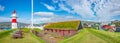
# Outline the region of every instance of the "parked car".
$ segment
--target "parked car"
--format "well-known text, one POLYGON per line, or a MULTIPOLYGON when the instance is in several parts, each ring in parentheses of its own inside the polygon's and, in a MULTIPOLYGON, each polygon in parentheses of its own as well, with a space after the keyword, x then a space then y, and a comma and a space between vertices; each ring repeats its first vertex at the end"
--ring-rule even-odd
POLYGON ((116 32, 120 32, 120 27, 116 27, 116 32))

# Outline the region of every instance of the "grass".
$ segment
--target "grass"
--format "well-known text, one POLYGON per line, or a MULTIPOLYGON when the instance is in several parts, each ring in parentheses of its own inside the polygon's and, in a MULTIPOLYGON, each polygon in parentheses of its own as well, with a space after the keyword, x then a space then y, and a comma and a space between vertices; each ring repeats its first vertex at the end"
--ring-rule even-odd
POLYGON ((29 33, 25 35, 24 33, 24 38, 20 39, 13 39, 11 35, 8 36, 3 38, 4 39, 0 39, 0 43, 40 43, 37 39, 33 38, 29 33))
POLYGON ((80 21, 67 21, 63 22, 51 23, 48 24, 43 28, 48 29, 55 29, 68 30, 77 30, 80 23, 80 21))
POLYGON ((47 43, 45 41, 36 36, 32 33, 30 33, 32 37, 36 39, 41 43, 47 43))
MULTIPOLYGON (((45 43, 45 41, 44 41, 38 37, 34 35, 34 34, 30 32, 30 29, 22 29, 23 31, 23 37, 25 38, 19 39, 14 39, 12 38, 12 34, 10 34, 6 33, 9 34, 5 37, 3 37, 0 39, 0 43, 45 43)), ((2 33, 6 35, 4 32, 2 33)), ((0 35, 1 37, 1 33, 0 35)))
MULTIPOLYGON (((47 43, 39 37, 38 37, 32 33, 30 31, 31 36, 38 40, 40 43, 47 43)), ((43 32, 43 31, 37 28, 34 28, 35 31, 39 32, 43 32)))
POLYGON ((113 32, 103 31, 91 29, 88 29, 90 32, 104 40, 110 43, 120 43, 120 35, 113 32))
POLYGON ((78 32, 79 33, 71 37, 60 42, 61 43, 120 43, 120 33, 116 33, 112 32, 104 31, 92 29, 85 29, 81 30, 78 32))
POLYGON ((22 28, 22 31, 26 33, 29 33, 31 29, 27 28, 22 28))
POLYGON ((40 32, 44 32, 44 31, 38 28, 34 28, 35 31, 40 32))
POLYGON ((10 35, 11 32, 15 30, 2 30, 4 31, 0 32, 0 39, 9 35, 10 35))
POLYGON ((106 42, 98 37, 95 36, 90 33, 88 33, 90 32, 85 29, 81 30, 78 32, 79 33, 71 37, 60 42, 61 43, 106 43, 106 42))
MULTIPOLYGON (((111 32, 99 30, 84 28, 86 29, 83 29, 79 31, 78 32, 77 34, 69 38, 66 38, 66 39, 59 42, 60 43, 120 43, 120 32, 111 32)), ((25 38, 19 39, 14 39, 12 38, 12 34, 9 33, 13 33, 11 32, 15 30, 1 31, 0 34, 0 43, 47 43, 45 41, 40 38, 36 36, 32 33, 31 34, 30 29, 21 29, 25 32, 23 32, 23 37, 25 38)), ((40 32, 43 30, 37 29, 33 29, 40 32)))

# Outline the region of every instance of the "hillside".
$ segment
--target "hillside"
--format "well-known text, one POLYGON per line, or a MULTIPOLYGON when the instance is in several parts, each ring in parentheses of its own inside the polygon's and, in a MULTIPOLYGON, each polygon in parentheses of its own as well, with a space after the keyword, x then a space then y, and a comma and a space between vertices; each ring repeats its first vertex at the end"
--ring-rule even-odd
MULTIPOLYGON (((30 32, 30 30, 26 28, 24 28, 22 29, 23 33, 22 31, 23 38, 20 38, 16 39, 12 38, 15 31, 18 31, 16 30, 8 30, 0 32, 0 43, 45 43, 45 42, 34 34, 30 32)), ((37 31, 39 31, 38 29, 37 31)))
POLYGON ((43 28, 48 29, 57 29, 66 30, 70 30, 68 29, 73 30, 77 30, 79 26, 80 22, 81 21, 66 21, 62 22, 51 23, 45 24, 47 25, 43 28))
POLYGON ((119 34, 120 34, 120 33, 114 33, 105 31, 98 30, 90 29, 86 29, 88 28, 81 30, 78 32, 79 33, 75 35, 60 42, 61 43, 120 43, 120 38, 119 40, 120 36, 119 34))

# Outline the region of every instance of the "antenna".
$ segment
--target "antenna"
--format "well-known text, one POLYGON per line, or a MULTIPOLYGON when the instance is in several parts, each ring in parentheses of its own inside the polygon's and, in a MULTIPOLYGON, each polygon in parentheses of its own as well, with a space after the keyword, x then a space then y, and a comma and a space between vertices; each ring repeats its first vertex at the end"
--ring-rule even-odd
POLYGON ((33 29, 33 0, 31 0, 31 29, 33 29))

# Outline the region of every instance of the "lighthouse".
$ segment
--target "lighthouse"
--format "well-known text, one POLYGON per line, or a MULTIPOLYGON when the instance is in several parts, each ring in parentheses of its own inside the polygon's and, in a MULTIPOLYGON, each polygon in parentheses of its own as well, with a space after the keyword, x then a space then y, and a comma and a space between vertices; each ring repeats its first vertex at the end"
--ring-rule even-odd
POLYGON ((12 20, 12 27, 11 25, 12 29, 16 29, 17 27, 17 21, 16 10, 14 10, 12 14, 12 18, 11 16, 12 20))

